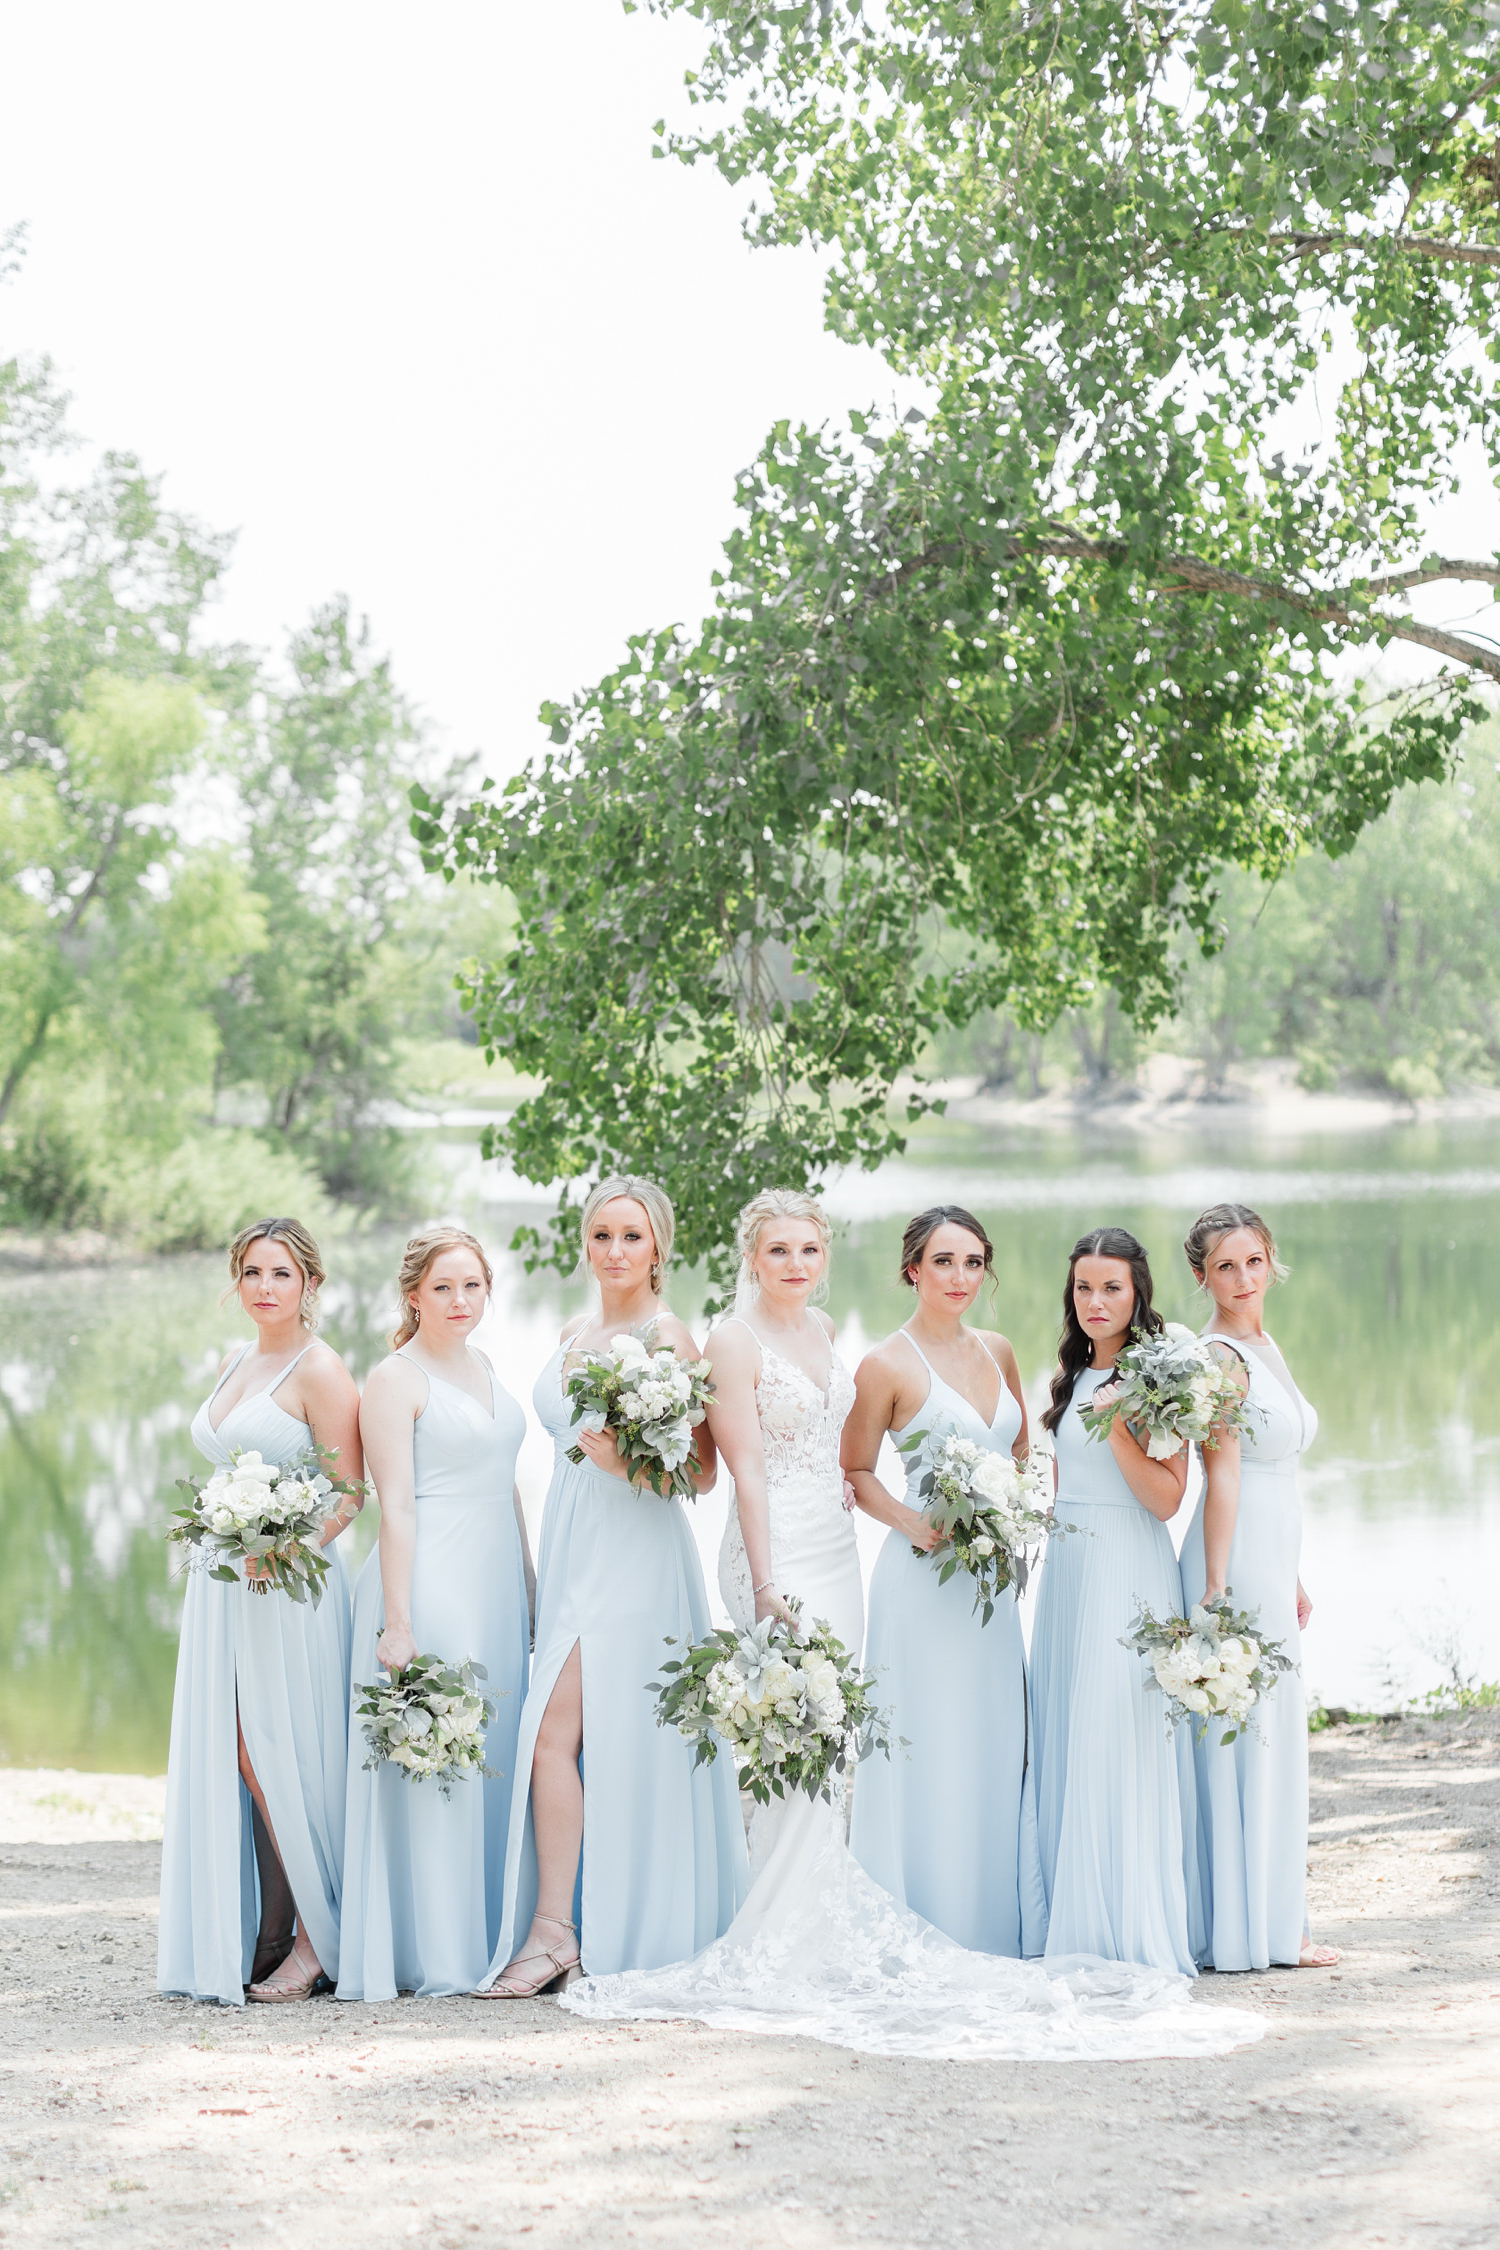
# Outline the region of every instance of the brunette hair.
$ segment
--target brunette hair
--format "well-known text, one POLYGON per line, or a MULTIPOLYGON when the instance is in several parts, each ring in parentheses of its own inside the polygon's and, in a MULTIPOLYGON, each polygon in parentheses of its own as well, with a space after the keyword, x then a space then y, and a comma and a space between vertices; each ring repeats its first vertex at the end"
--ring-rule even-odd
POLYGON ((1132 1336, 1159 1334, 1166 1324, 1153 1306, 1153 1282, 1145 1248, 1129 1231, 1119 1227, 1103 1227, 1078 1239, 1071 1252, 1063 1300, 1064 1317, 1058 1352, 1058 1366, 1051 1383, 1051 1402, 1041 1418, 1044 1428, 1055 1433, 1071 1401, 1078 1377, 1092 1362, 1092 1344, 1078 1320, 1073 1297, 1075 1268, 1082 1257, 1099 1256, 1128 1263, 1135 1297, 1130 1324, 1132 1336))
POLYGON ((1274 1238, 1267 1222, 1252 1207, 1227 1201, 1211 1207, 1202 1214, 1190 1229, 1183 1246, 1188 1262, 1199 1282, 1203 1286, 1207 1261, 1225 1235, 1242 1229, 1250 1231, 1258 1237, 1266 1253, 1273 1282, 1285 1281, 1289 1270, 1279 1259, 1274 1238))
POLYGON ((316 1329, 316 1295, 327 1276, 317 1242, 300 1222, 290 1217, 274 1217, 251 1223, 240 1230, 229 1244, 228 1261, 231 1283, 221 1302, 238 1291, 249 1250, 258 1241, 271 1238, 283 1245, 303 1275, 303 1288, 300 1316, 303 1324, 310 1332, 316 1329))
POLYGON ((921 1263, 928 1244, 939 1227, 945 1224, 957 1225, 975 1237, 983 1249, 985 1274, 993 1275, 994 1246, 981 1223, 964 1207, 943 1205, 932 1207, 916 1216, 908 1223, 902 1239, 900 1279, 904 1285, 915 1288, 911 1269, 921 1263))
POLYGON ((454 1225, 438 1225, 423 1231, 408 1241, 398 1274, 397 1282, 401 1311, 399 1324, 391 1339, 393 1349, 398 1350, 418 1332, 419 1321, 410 1301, 412 1292, 419 1287, 436 1259, 448 1250, 467 1249, 474 1254, 483 1272, 488 1290, 493 1288, 493 1273, 483 1247, 471 1233, 454 1225))
POLYGON ((589 1273, 589 1234, 601 1209, 614 1199, 636 1200, 646 1212, 656 1251, 649 1278, 653 1292, 660 1296, 675 1234, 675 1214, 669 1198, 656 1183, 642 1176, 623 1174, 603 1178, 587 1196, 580 1220, 580 1272, 589 1273))

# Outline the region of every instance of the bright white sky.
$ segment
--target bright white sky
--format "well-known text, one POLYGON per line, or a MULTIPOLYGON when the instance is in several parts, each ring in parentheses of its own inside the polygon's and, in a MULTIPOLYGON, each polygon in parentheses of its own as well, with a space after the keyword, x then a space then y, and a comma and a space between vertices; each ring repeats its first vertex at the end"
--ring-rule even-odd
MULTIPOLYGON (((0 292, 0 351, 47 351, 74 395, 74 424, 91 443, 133 450, 166 476, 170 502, 240 534, 217 631, 271 648, 331 592, 346 591, 451 750, 481 748, 492 770, 511 771, 540 744, 536 705, 585 685, 617 661, 629 632, 704 614, 735 479, 778 417, 818 422, 893 393, 880 361, 825 335, 812 253, 748 251, 738 234, 741 199, 711 171, 652 160, 652 121, 684 111, 680 81, 699 51, 695 24, 624 14, 618 0, 444 0, 439 8, 350 0, 53 0, 6 10, 7 129, 0 143, 0 226, 29 222, 30 250, 20 279, 0 292)), ((1434 544, 1481 555, 1496 545, 1495 497, 1478 458, 1462 499, 1434 527, 1434 544)), ((1453 621, 1489 607, 1488 589, 1443 587, 1418 596, 1418 614, 1453 621)), ((1380 670, 1411 678, 1431 662, 1411 648, 1391 650, 1380 670)))
POLYGON ((683 112, 681 77, 699 50, 696 27, 623 13, 619 0, 444 0, 440 8, 345 0, 54 0, 5 10, 6 128, 0 143, 0 226, 30 223, 22 277, 0 292, 0 352, 47 351, 74 398, 73 422, 91 443, 133 450, 166 476, 169 502, 240 536, 215 635, 275 647, 319 599, 346 591, 451 749, 482 748, 495 770, 510 771, 540 743, 536 705, 586 684, 616 662, 628 632, 705 614, 720 543, 731 527, 733 480, 778 417, 820 421, 893 391, 881 363, 822 332, 818 265, 807 252, 749 252, 739 237, 740 199, 713 173, 651 158, 654 119, 683 112))

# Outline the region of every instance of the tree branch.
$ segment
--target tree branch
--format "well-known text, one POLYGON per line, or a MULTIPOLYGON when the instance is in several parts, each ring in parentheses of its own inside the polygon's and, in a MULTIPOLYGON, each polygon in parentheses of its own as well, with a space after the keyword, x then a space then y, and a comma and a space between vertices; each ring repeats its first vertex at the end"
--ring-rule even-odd
POLYGON ((1361 236, 1333 233, 1307 234, 1293 233, 1266 236, 1268 248, 1289 250, 1294 257, 1317 255, 1329 250, 1363 250, 1386 245, 1429 258, 1500 269, 1500 248, 1438 238, 1373 233, 1361 236))
MULTIPOLYGON (((1364 581, 1356 587, 1321 594, 1304 591, 1215 566, 1189 554, 1165 554, 1147 567, 1180 583, 1162 590, 1214 592, 1290 608, 1316 622, 1331 623, 1368 638, 1372 627, 1389 637, 1407 640, 1481 671, 1500 683, 1500 652, 1490 652, 1456 635, 1406 618, 1348 606, 1352 601, 1439 579, 1474 579, 1500 584, 1500 565, 1435 559, 1410 571, 1364 581)), ((1069 534, 1013 535, 1002 542, 1005 553, 1014 561, 1041 554, 1061 559, 1116 563, 1131 559, 1127 544, 1069 534)), ((974 559, 975 550, 947 542, 910 558, 887 575, 892 588, 923 568, 974 559)))
MULTIPOLYGON (((1185 590, 1223 593, 1260 602, 1273 602, 1292 609, 1314 621, 1335 624, 1358 633, 1374 626, 1389 636, 1407 640, 1481 670, 1500 683, 1500 653, 1488 652, 1453 634, 1411 620, 1348 608, 1350 593, 1340 590, 1331 595, 1308 593, 1209 564, 1191 555, 1169 554, 1161 557, 1157 568, 1179 580, 1185 590)), ((1018 537, 1006 543, 1014 556, 1039 553, 1063 558, 1118 562, 1130 553, 1123 543, 1097 541, 1076 535, 1035 538, 1018 537)), ((1475 568, 1473 574, 1500 582, 1500 572, 1487 565, 1475 568)), ((1421 575, 1459 575, 1456 569, 1437 574, 1414 574, 1412 583, 1421 575)), ((1378 582, 1370 581, 1370 591, 1379 590, 1378 582)), ((1461 567, 1466 576, 1471 566, 1461 567)))

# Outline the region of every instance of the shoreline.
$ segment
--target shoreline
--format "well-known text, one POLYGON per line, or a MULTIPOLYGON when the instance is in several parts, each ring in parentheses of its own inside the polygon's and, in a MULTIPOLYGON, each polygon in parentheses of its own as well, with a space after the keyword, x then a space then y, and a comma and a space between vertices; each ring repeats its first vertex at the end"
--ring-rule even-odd
MULTIPOLYGON (((1277 1058, 1240 1069, 1222 1091, 1209 1096, 1193 1092, 1194 1066, 1178 1056, 1149 1056, 1136 1079, 1090 1091, 1074 1085, 1053 1088, 1036 1097, 1001 1091, 985 1092, 974 1076, 926 1081, 904 1078, 892 1089, 893 1115, 915 1091, 945 1101, 943 1115, 917 1124, 893 1167, 931 1162, 945 1126, 982 1129, 996 1136, 995 1156, 1015 1156, 1017 1143, 1032 1139, 1042 1146, 1067 1136, 1127 1138, 1135 1142, 1233 1139, 1269 1142, 1457 1125, 1500 1125, 1500 1089, 1473 1088, 1437 1101, 1409 1102, 1393 1095, 1353 1091, 1310 1092, 1295 1085, 1295 1063, 1277 1058)), ((33 1273, 49 1267, 164 1266, 177 1259, 216 1253, 142 1250, 129 1238, 90 1231, 48 1233, 44 1230, 0 1229, 0 1275, 33 1273)), ((494 1206, 551 1206, 555 1190, 517 1179, 506 1167, 484 1166, 475 1158, 481 1201, 494 1206)), ((435 1109, 413 1130, 467 1132, 506 1113, 503 1103, 492 1108, 435 1109)), ((846 1175, 835 1173, 823 1185, 836 1201, 846 1175)), ((978 1152, 971 1143, 952 1158, 972 1165, 978 1152)))

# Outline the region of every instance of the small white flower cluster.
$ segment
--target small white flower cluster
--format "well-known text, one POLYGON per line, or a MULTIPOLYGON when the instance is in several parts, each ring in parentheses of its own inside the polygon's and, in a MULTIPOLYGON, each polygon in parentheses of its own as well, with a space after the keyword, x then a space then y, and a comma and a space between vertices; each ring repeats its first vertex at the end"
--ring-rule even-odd
MULTIPOLYGON (((582 1430, 597 1434, 612 1430, 632 1483, 647 1484, 662 1497, 695 1497, 689 1462, 695 1429, 702 1423, 712 1398, 707 1361, 683 1362, 669 1347, 659 1347, 655 1321, 642 1330, 617 1337, 568 1376, 566 1389, 574 1405, 574 1420, 582 1430)), ((568 1458, 581 1463, 582 1449, 573 1447, 568 1458)))
POLYGON ((1112 1379, 1114 1393, 1100 1409, 1086 1401, 1081 1410, 1089 1436, 1106 1438, 1115 1419, 1122 1415, 1128 1428, 1143 1440, 1150 1459, 1169 1460, 1191 1443, 1214 1446, 1220 1431, 1244 1428, 1246 1418, 1243 1391, 1207 1343, 1178 1323, 1157 1335, 1136 1338, 1117 1358, 1112 1379))
POLYGON ((265 1462, 259 1452, 248 1451, 235 1455, 232 1466, 215 1471, 203 1488, 198 1501, 198 1514, 213 1532, 221 1536, 244 1533, 259 1535, 266 1526, 284 1527, 295 1518, 317 1512, 320 1519, 329 1512, 330 1484, 321 1475, 309 1476, 265 1462))
MULTIPOLYGON (((949 1435, 938 1445, 918 1490, 945 1539, 930 1555, 944 1584, 961 1568, 975 1581, 975 1610, 983 1608, 982 1623, 988 1624, 998 1594, 1010 1585, 1023 1593, 1036 1550, 1058 1527, 1050 1511, 1050 1455, 1035 1447, 1021 1466, 1009 1454, 986 1448, 960 1435, 949 1435)), ((919 1432, 902 1450, 914 1449, 926 1435, 919 1432)))
POLYGON ((410 1781, 436 1780, 445 1799, 454 1782, 471 1774, 488 1775, 484 1760, 486 1731, 496 1715, 497 1705, 479 1692, 477 1683, 487 1677, 486 1669, 470 1660, 451 1666, 432 1656, 419 1655, 402 1671, 358 1689, 356 1715, 364 1721, 362 1731, 371 1754, 364 1762, 367 1771, 389 1762, 410 1781))
POLYGON ((1192 1718, 1200 1739, 1210 1722, 1225 1722, 1218 1740, 1232 1741, 1283 1671, 1294 1668, 1281 1643, 1264 1640, 1259 1634, 1257 1613, 1232 1610, 1230 1589, 1225 1594, 1194 1608, 1187 1618, 1173 1616, 1159 1621, 1144 1607, 1122 1644, 1140 1651, 1151 1667, 1152 1683, 1165 1694, 1170 1725, 1192 1718))
POLYGON ((205 1481, 184 1477, 178 1484, 189 1496, 189 1505, 177 1510, 167 1538, 190 1547, 190 1560, 217 1579, 238 1583, 245 1563, 255 1566, 242 1574, 245 1586, 261 1595, 276 1589, 298 1600, 320 1601, 328 1566, 320 1548, 323 1525, 336 1506, 336 1485, 308 1458, 281 1465, 266 1461, 257 1450, 234 1453, 229 1466, 218 1469, 205 1481))
POLYGON ((657 1684, 659 1724, 670 1724, 698 1746, 698 1762, 712 1762, 720 1739, 730 1747, 742 1785, 762 1803, 792 1787, 829 1797, 831 1777, 876 1747, 889 1751, 888 1729, 870 1697, 871 1681, 823 1622, 807 1634, 770 1618, 744 1631, 723 1630, 664 1666, 665 1682, 657 1684))

